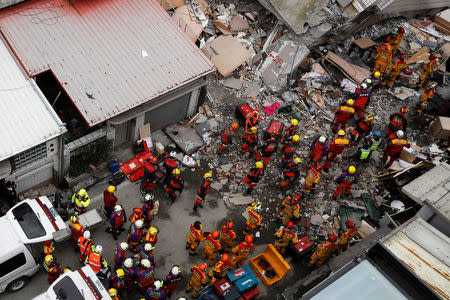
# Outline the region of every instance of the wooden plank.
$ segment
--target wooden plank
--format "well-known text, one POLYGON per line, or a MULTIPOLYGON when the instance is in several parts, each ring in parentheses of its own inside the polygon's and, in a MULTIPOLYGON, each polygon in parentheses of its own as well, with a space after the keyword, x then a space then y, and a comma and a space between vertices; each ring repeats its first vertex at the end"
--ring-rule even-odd
POLYGON ((158 3, 160 3, 162 7, 166 10, 171 10, 169 9, 177 8, 186 4, 186 1, 184 0, 158 0, 158 3))
POLYGON ((326 60, 330 62, 340 70, 344 73, 344 75, 359 84, 363 82, 365 79, 370 77, 370 70, 356 65, 349 62, 340 57, 333 52, 329 51, 325 57, 326 60))
POLYGON ((416 62, 424 60, 424 58, 423 58, 424 56, 426 60, 427 59, 429 55, 428 50, 429 50, 428 47, 425 46, 420 49, 412 56, 405 62, 408 64, 416 63, 416 62))
POLYGON ((372 47, 376 45, 376 43, 371 39, 367 37, 364 37, 354 41, 354 44, 358 46, 359 48, 363 49, 367 49, 372 47))
POLYGON ((140 127, 139 128, 140 139, 143 139, 148 137, 151 136, 150 124, 148 123, 140 127))

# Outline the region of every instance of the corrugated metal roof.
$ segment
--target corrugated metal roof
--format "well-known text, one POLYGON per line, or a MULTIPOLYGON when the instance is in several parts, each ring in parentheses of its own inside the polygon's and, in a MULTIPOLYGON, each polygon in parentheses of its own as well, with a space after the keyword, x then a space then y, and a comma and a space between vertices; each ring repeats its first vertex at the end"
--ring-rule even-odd
POLYGON ((89 125, 92 126, 177 88, 214 71, 214 66, 202 52, 189 40, 161 6, 154 0, 139 1, 119 0, 92 0, 88 1, 74 0, 38 0, 26 2, 0 12, 0 26, 2 32, 30 76, 34 76, 50 69, 89 125))
POLYGON ((58 126, 56 114, 48 110, 43 101, 47 101, 39 90, 34 88, 32 80, 28 78, 16 61, 5 44, 0 38, 0 110, 1 114, 0 121, 0 161, 4 160, 12 156, 24 151, 53 138, 63 133, 66 128, 58 126))
POLYGON ((420 218, 416 217, 407 225, 399 228, 399 230, 386 238, 383 243, 388 249, 438 294, 445 299, 450 299, 450 269, 449 265, 450 261, 450 239, 432 226, 420 218))

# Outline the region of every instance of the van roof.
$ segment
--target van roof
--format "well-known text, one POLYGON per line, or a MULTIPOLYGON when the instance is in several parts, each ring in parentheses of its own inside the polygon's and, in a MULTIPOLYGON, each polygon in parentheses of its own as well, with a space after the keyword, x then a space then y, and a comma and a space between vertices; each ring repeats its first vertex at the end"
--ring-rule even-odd
POLYGON ((2 233, 2 239, 0 245, 0 257, 3 258, 11 255, 17 252, 14 250, 22 248, 22 244, 14 229, 8 220, 6 216, 2 216, 4 217, 0 217, 0 229, 2 233))

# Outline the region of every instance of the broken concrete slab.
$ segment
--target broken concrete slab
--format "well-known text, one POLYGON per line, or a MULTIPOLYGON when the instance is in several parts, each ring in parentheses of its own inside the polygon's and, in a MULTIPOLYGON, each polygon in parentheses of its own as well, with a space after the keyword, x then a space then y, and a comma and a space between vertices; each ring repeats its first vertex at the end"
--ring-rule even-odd
POLYGON ((325 60, 329 62, 339 69, 347 77, 355 81, 359 84, 363 82, 365 78, 370 78, 370 70, 351 63, 340 57, 333 52, 329 51, 325 57, 325 60))
POLYGON ((230 194, 229 199, 230 202, 235 205, 244 205, 252 203, 255 200, 250 196, 244 196, 241 194, 230 194))
POLYGON ((388 91, 389 93, 393 95, 397 98, 401 100, 403 100, 407 99, 411 97, 417 97, 420 95, 414 90, 409 88, 403 87, 405 86, 401 86, 399 87, 395 87, 393 91, 389 90, 388 91))
POLYGON ((249 25, 246 19, 239 15, 235 15, 232 19, 230 23, 230 29, 235 32, 245 32, 249 29, 249 25))
POLYGON ((242 88, 243 83, 244 82, 234 77, 229 77, 225 79, 223 83, 225 87, 226 87, 239 90, 242 88))
POLYGON ((214 181, 216 182, 211 183, 211 188, 217 191, 221 190, 223 188, 223 184, 219 181, 220 182, 214 181))
POLYGON ((178 25, 189 39, 193 42, 195 42, 202 32, 204 27, 201 23, 194 21, 190 18, 188 6, 184 5, 179 7, 175 11, 172 16, 172 20, 178 25))
POLYGON ((202 122, 197 124, 195 127, 196 132, 201 136, 208 132, 210 129, 209 123, 208 120, 202 122))
POLYGON ((310 223, 314 225, 319 225, 323 223, 325 221, 322 216, 318 214, 313 214, 315 215, 312 215, 310 219, 310 223))
POLYGON ((225 173, 229 171, 230 171, 233 166, 233 164, 223 164, 225 165, 221 165, 220 167, 225 173))
POLYGON ((210 43, 206 44, 206 46, 202 49, 204 52, 213 63, 216 67, 221 75, 225 77, 229 76, 234 70, 247 61, 251 58, 251 52, 241 45, 237 39, 231 36, 227 36, 221 35, 210 43))
POLYGON ((176 144, 176 145, 182 149, 182 151, 189 155, 190 155, 196 151, 204 145, 204 141, 194 128, 188 126, 172 125, 165 128, 164 131, 176 144))

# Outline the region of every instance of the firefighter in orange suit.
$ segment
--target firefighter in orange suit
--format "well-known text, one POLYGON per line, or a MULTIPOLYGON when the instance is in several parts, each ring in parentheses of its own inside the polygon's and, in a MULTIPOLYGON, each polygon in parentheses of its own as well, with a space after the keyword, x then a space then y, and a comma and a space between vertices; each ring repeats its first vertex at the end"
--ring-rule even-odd
POLYGON ((260 214, 257 212, 261 212, 262 204, 259 202, 254 202, 248 206, 247 210, 248 214, 248 218, 246 222, 246 226, 243 232, 246 235, 251 233, 255 230, 257 230, 257 235, 256 233, 257 238, 259 236, 259 232, 261 229, 261 224, 262 218, 260 214))
POLYGON ((105 259, 101 256, 102 252, 103 249, 101 245, 97 245, 92 253, 91 253, 86 257, 85 264, 90 266, 92 270, 96 273, 98 273, 102 268, 106 268, 107 267, 107 263, 105 259))
POLYGON ((241 152, 242 153, 244 154, 248 152, 251 155, 255 153, 254 149, 257 144, 258 139, 257 134, 257 127, 252 127, 249 131, 245 131, 243 135, 242 136, 242 140, 243 142, 241 152))
POLYGON ((392 46, 388 44, 385 47, 385 49, 381 49, 374 57, 375 63, 373 71, 379 71, 383 77, 383 75, 387 67, 392 61, 392 46))
POLYGON ((308 198, 312 195, 311 194, 315 192, 317 188, 317 186, 320 180, 320 171, 322 170, 322 166, 323 165, 319 164, 316 166, 310 166, 310 168, 305 179, 304 195, 307 199, 308 198))
POLYGON ((236 266, 239 268, 243 266, 250 253, 251 252, 252 252, 254 247, 253 242, 253 237, 250 235, 246 235, 245 238, 244 242, 242 242, 238 245, 232 249, 232 251, 234 255, 232 259, 231 263, 235 268, 236 266))
POLYGON ((138 220, 144 220, 144 211, 142 207, 134 207, 133 209, 133 213, 131 214, 129 218, 130 224, 131 224, 137 221, 138 220))
POLYGON ((205 258, 208 257, 208 265, 210 266, 214 265, 215 258, 217 257, 218 253, 218 251, 222 249, 222 247, 220 241, 219 242, 220 235, 219 231, 214 231, 213 233, 208 235, 206 239, 205 247, 203 252, 201 256, 205 258))
POLYGON ((290 127, 288 127, 283 137, 281 142, 284 144, 291 139, 294 135, 299 135, 297 134, 298 128, 298 120, 296 119, 291 119, 290 123, 291 123, 290 127))
POLYGON ((289 196, 284 199, 282 203, 283 210, 277 215, 277 218, 281 220, 283 225, 286 226, 292 219, 293 218, 299 219, 300 206, 298 202, 300 201, 301 197, 298 193, 293 196, 289 196))
POLYGON ((390 139, 392 139, 396 137, 396 132, 400 130, 401 130, 405 131, 407 126, 407 119, 406 115, 408 111, 406 107, 402 107, 398 113, 393 113, 395 114, 390 115, 389 120, 390 118, 390 122, 388 126, 387 133, 386 133, 390 139))
POLYGON ((324 165, 324 172, 328 172, 331 166, 331 164, 337 156, 341 153, 350 145, 350 141, 349 140, 345 138, 345 131, 343 130, 339 130, 337 134, 339 136, 333 140, 330 146, 329 153, 328 151, 327 159, 324 165))
POLYGON ((407 55, 402 53, 401 55, 400 53, 400 59, 395 61, 392 65, 388 67, 387 74, 384 79, 381 83, 383 86, 387 84, 388 88, 391 88, 394 84, 395 81, 401 72, 402 71, 407 67, 406 60, 407 55))
POLYGON ((44 256, 51 254, 53 255, 55 250, 55 249, 54 245, 53 240, 48 240, 43 242, 43 250, 44 256))
POLYGON ((283 169, 292 159, 299 145, 300 139, 299 135, 295 135, 287 139, 283 148, 282 159, 282 163, 281 165, 283 169))
POLYGON ((253 111, 247 119, 246 118, 245 125, 245 129, 247 132, 251 131, 251 128, 257 126, 259 122, 259 111, 257 110, 253 110, 253 111))
POLYGON ((338 251, 339 253, 348 249, 350 241, 355 237, 358 232, 358 230, 355 226, 354 222, 350 220, 347 220, 345 224, 346 226, 346 230, 342 232, 340 236, 339 235, 338 246, 338 251))
POLYGON ((211 283, 213 283, 220 279, 222 279, 226 274, 232 267, 232 266, 228 253, 227 255, 226 253, 222 255, 221 260, 220 260, 216 263, 215 267, 211 269, 208 273, 211 283))
POLYGON ((90 238, 91 237, 90 232, 90 231, 86 230, 83 234, 78 240, 77 245, 78 243, 80 254, 80 263, 84 263, 85 260, 87 255, 88 255, 94 250, 94 246, 90 238))
POLYGON ((286 248, 289 244, 291 241, 295 246, 299 241, 297 235, 293 230, 294 228, 294 223, 290 220, 287 225, 287 228, 281 227, 274 235, 275 239, 274 246, 277 251, 281 254, 285 253, 286 248))
POLYGON ((389 167, 399 158, 402 151, 404 147, 410 148, 410 144, 402 137, 404 137, 404 133, 402 130, 398 130, 396 134, 397 137, 393 138, 386 146, 382 159, 386 162, 386 166, 389 167), (388 159, 389 156, 389 161, 388 159))
POLYGON ((200 266, 196 265, 193 266, 191 270, 192 271, 192 275, 190 280, 186 287, 186 292, 191 292, 189 291, 193 290, 192 296, 197 299, 200 289, 201 291, 202 286, 206 284, 208 279, 207 275, 205 271, 207 267, 208 266, 204 263, 203 262, 200 266))
POLYGON ((280 188, 284 188, 297 180, 300 175, 300 167, 301 159, 296 157, 288 164, 284 167, 283 174, 283 179, 280 184, 280 188))
POLYGON ((204 174, 203 179, 201 183, 197 192, 197 197, 194 204, 193 211, 197 211, 198 207, 202 208, 203 204, 201 203, 205 202, 206 194, 210 191, 210 187, 212 179, 212 173, 208 172, 204 174))
POLYGON ((332 234, 328 236, 328 241, 322 243, 317 246, 317 250, 311 255, 310 263, 309 261, 308 265, 310 267, 314 265, 321 266, 333 252, 337 250, 338 245, 336 241, 337 239, 338 238, 334 235, 332 234))
POLYGON ((232 123, 231 126, 225 128, 222 133, 221 136, 221 144, 217 152, 220 154, 230 145, 232 144, 233 138, 235 132, 239 127, 238 123, 232 123))
POLYGON ((73 215, 75 216, 71 216, 69 224, 68 224, 71 231, 72 237, 74 244, 74 248, 75 252, 78 252, 78 239, 83 236, 84 230, 84 228, 80 222, 77 216, 73 215))
POLYGON ((355 109, 353 107, 354 101, 353 99, 349 99, 344 103, 346 104, 341 104, 340 107, 335 113, 334 126, 333 124, 332 131, 333 133, 337 133, 339 128, 345 131, 348 121, 353 118, 355 113, 355 109))
POLYGON ((256 156, 256 160, 260 162, 263 157, 264 159, 263 163, 266 167, 269 163, 271 156, 276 152, 278 144, 277 140, 275 138, 271 137, 272 138, 267 139, 261 147, 258 152, 256 156))
POLYGON ((198 247, 200 242, 206 241, 204 235, 202 231, 202 225, 200 221, 195 221, 195 222, 191 224, 190 229, 189 235, 188 235, 186 244, 185 248, 190 250, 189 251, 189 255, 193 256, 197 255, 196 250, 198 247))
POLYGON ((262 162, 258 160, 255 164, 255 168, 251 168, 250 170, 250 174, 243 178, 243 182, 247 184, 247 190, 242 194, 245 196, 249 195, 252 191, 253 189, 260 180, 264 174, 264 166, 262 162))
POLYGON ((313 142, 310 147, 311 151, 310 154, 310 158, 314 163, 318 163, 318 161, 327 155, 328 151, 328 145, 326 142, 326 138, 325 136, 321 136, 316 138, 313 142))
POLYGON ((392 50, 392 56, 395 56, 397 50, 403 39, 405 31, 404 28, 400 27, 397 32, 397 35, 391 40, 392 50))
POLYGON ((421 96, 421 97, 418 110, 416 111, 419 113, 423 112, 426 108, 429 100, 433 98, 435 94, 435 88, 437 85, 437 83, 433 81, 429 83, 427 89, 425 89, 421 96))
POLYGON ((221 249, 225 252, 229 252, 232 248, 237 235, 233 229, 234 224, 230 219, 226 224, 221 227, 220 242, 223 248, 221 249))
POLYGON ((340 175, 335 181, 338 185, 331 199, 333 200, 337 198, 343 190, 346 197, 349 197, 351 193, 351 187, 353 184, 357 184, 356 168, 353 166, 349 166, 347 170, 340 175))
POLYGON ((165 188, 166 192, 167 192, 170 199, 170 204, 172 204, 178 197, 182 192, 184 187, 184 181, 180 174, 180 169, 176 168, 172 171, 172 175, 168 178, 166 187, 165 188))
POLYGON ((419 82, 417 86, 421 88, 428 80, 433 74, 434 71, 437 65, 437 56, 434 54, 430 54, 429 58, 429 62, 424 66, 422 72, 419 77, 419 82))

